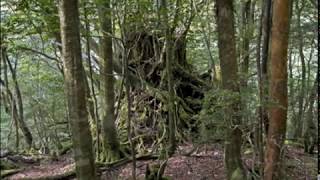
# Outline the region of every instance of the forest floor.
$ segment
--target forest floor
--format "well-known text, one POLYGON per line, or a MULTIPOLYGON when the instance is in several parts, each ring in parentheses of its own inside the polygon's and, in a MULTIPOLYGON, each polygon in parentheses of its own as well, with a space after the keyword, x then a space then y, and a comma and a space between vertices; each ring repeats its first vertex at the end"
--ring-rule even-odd
MULTIPOLYGON (((169 177, 174 180, 221 180, 226 179, 225 174, 223 156, 223 147, 219 144, 203 146, 189 156, 181 155, 183 152, 187 152, 193 147, 190 145, 184 145, 180 146, 176 154, 168 160, 164 175, 164 176, 169 177)), ((304 153, 303 148, 289 145, 285 149, 285 171, 288 179, 299 180, 311 180, 316 179, 317 169, 317 159, 316 155, 309 155, 304 153)), ((13 175, 6 177, 5 179, 15 180, 16 179, 42 179, 46 176, 64 174, 73 170, 74 169, 74 165, 71 154, 69 153, 54 160, 51 159, 43 160, 33 165, 27 165, 19 172, 13 175)), ((105 171, 101 174, 101 179, 116 180, 130 180, 131 170, 132 164, 131 163, 105 171)), ((147 164, 160 163, 155 160, 137 161, 137 179, 144 179, 147 164)), ((256 158, 254 161, 252 154, 249 150, 243 157, 247 169, 251 168, 253 163, 258 161, 256 158)))

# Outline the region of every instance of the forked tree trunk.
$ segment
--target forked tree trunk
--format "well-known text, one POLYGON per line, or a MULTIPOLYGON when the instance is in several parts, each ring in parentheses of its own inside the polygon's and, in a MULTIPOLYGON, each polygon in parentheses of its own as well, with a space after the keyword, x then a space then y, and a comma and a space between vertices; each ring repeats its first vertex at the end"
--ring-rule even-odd
MULTIPOLYGON (((218 39, 219 55, 221 67, 222 81, 222 87, 230 93, 239 93, 239 80, 237 66, 236 51, 233 8, 233 0, 217 0, 217 11, 218 39)), ((239 127, 241 123, 241 117, 239 114, 240 107, 241 102, 236 97, 235 99, 230 99, 234 102, 230 106, 226 108, 225 114, 228 127, 227 127, 225 147, 225 163, 227 175, 227 179, 231 180, 242 179, 246 179, 246 177, 241 158, 242 132, 239 127)))
POLYGON ((82 64, 79 25, 79 19, 78 0, 61 0, 59 3, 59 7, 60 25, 62 41, 62 49, 64 68, 66 92, 68 101, 69 116, 72 134, 72 138, 76 168, 77 178, 81 180, 96 179, 96 174, 95 170, 94 157, 92 146, 92 139, 88 121, 88 114, 86 106, 86 92, 85 77, 82 64))
POLYGON ((9 105, 11 108, 11 114, 17 128, 19 127, 20 128, 22 132, 28 148, 31 148, 33 139, 31 132, 26 123, 24 119, 23 104, 22 97, 16 74, 16 67, 14 68, 11 64, 7 53, 6 48, 1 48, 1 56, 3 60, 3 62, 5 73, 4 75, 5 77, 6 88, 8 99, 11 100, 11 105, 9 105), (9 67, 10 72, 12 76, 12 78, 14 85, 14 93, 12 93, 9 89, 9 83, 7 75, 7 67, 9 67))
POLYGON ((289 25, 289 0, 274 0, 273 3, 272 31, 271 40, 270 63, 270 87, 269 85, 270 98, 273 104, 270 108, 270 116, 268 133, 267 140, 267 146, 265 159, 264 180, 278 180, 283 179, 281 176, 281 154, 283 151, 283 144, 285 137, 286 132, 287 110, 288 105, 287 88, 287 55, 288 47, 289 25))

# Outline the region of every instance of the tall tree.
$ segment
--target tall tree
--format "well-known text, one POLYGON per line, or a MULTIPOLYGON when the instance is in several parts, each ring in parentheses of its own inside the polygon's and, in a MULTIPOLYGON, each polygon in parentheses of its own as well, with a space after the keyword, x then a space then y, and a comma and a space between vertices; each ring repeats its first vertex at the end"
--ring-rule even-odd
POLYGON ((269 88, 270 98, 273 104, 270 108, 270 116, 268 133, 267 140, 267 145, 265 159, 264 179, 267 180, 281 179, 281 156, 282 148, 285 137, 286 132, 287 110, 288 105, 287 88, 287 55, 288 47, 289 25, 289 19, 290 7, 289 0, 274 0, 273 4, 272 29, 271 39, 270 64, 270 83, 269 88))
POLYGON ((301 63, 301 86, 300 93, 298 99, 298 114, 297 118, 292 118, 294 119, 293 124, 294 122, 294 137, 299 139, 302 135, 302 128, 303 122, 304 108, 303 104, 304 104, 306 84, 306 65, 305 58, 303 50, 304 49, 304 45, 303 34, 301 24, 301 14, 304 7, 305 1, 296 1, 295 2, 297 13, 297 17, 298 37, 299 55, 301 63), (301 6, 299 5, 300 3, 301 2, 301 6))
POLYGON ((253 13, 251 5, 251 0, 246 1, 242 2, 242 28, 241 28, 243 32, 242 37, 242 47, 241 49, 242 53, 241 72, 243 77, 242 80, 241 85, 244 87, 248 86, 247 85, 247 78, 249 69, 250 45, 250 41, 252 34, 253 31, 251 30, 252 28, 253 19, 252 14, 253 13))
POLYGON ((17 67, 17 60, 15 60, 14 67, 11 63, 8 56, 6 47, 2 47, 1 50, 1 58, 3 59, 3 63, 5 71, 4 75, 5 77, 6 90, 7 94, 9 100, 11 100, 11 104, 9 109, 11 109, 11 114, 14 121, 16 125, 20 128, 22 132, 28 148, 31 148, 33 139, 31 132, 24 119, 23 104, 22 96, 18 82, 16 69, 17 67), (9 70, 11 74, 14 85, 14 93, 11 92, 8 85, 9 83, 7 76, 7 67, 9 67, 9 70))
POLYGON ((317 76, 314 82, 314 84, 309 96, 308 109, 307 108, 306 122, 303 130, 304 146, 305 152, 312 154, 313 152, 314 147, 316 143, 316 136, 317 132, 316 131, 316 127, 314 121, 313 122, 314 117, 313 113, 314 109, 314 104, 317 96, 318 88, 317 89, 318 81, 318 75, 319 77, 318 73, 317 76))
POLYGON ((262 104, 263 99, 263 86, 262 82, 261 55, 261 44, 262 40, 263 26, 264 9, 264 5, 265 4, 261 3, 261 12, 259 21, 259 29, 257 38, 256 59, 257 74, 258 80, 259 95, 259 99, 258 116, 259 116, 258 125, 256 133, 256 145, 259 152, 258 154, 259 158, 260 164, 259 170, 261 175, 263 175, 263 166, 264 158, 263 139, 263 134, 264 114, 266 114, 262 104))
MULTIPOLYGON (((216 0, 217 10, 216 8, 217 18, 218 39, 219 57, 221 66, 222 84, 222 88, 232 93, 237 94, 239 93, 239 85, 238 68, 236 56, 235 30, 234 27, 233 0, 216 0)), ((234 101, 225 109, 226 120, 228 125, 226 134, 225 151, 225 163, 227 174, 227 179, 246 179, 245 170, 244 170, 241 157, 242 132, 239 126, 241 123, 241 116, 239 115, 240 103, 239 98, 233 98, 230 100, 234 101)))
MULTIPOLYGON (((166 0, 161 0, 160 11, 161 14, 162 12, 162 24, 165 29, 165 50, 166 54, 165 58, 166 66, 167 84, 169 95, 168 100, 168 104, 169 136, 169 147, 168 151, 169 155, 173 154, 176 148, 176 144, 175 133, 176 129, 175 114, 174 98, 173 79, 172 72, 173 60, 174 56, 173 55, 174 44, 173 37, 173 32, 174 27, 170 27, 168 20, 169 18, 169 13, 168 9, 167 2, 166 0)), ((176 5, 180 2, 177 0, 176 5)))
POLYGON ((268 131, 268 128, 269 120, 266 108, 266 104, 268 100, 268 68, 269 50, 269 46, 271 27, 271 14, 272 16, 271 7, 271 0, 264 0, 263 3, 263 9, 264 7, 262 18, 262 40, 263 38, 262 47, 262 54, 261 75, 261 81, 262 93, 261 91, 263 107, 262 110, 262 118, 264 123, 265 133, 269 132, 268 131))
POLYGON ((88 118, 88 114, 86 106, 86 94, 85 77, 82 63, 79 24, 79 17, 78 0, 61 0, 59 3, 59 9, 60 25, 62 41, 62 49, 64 68, 66 93, 68 101, 69 114, 70 124, 71 124, 72 138, 76 168, 77 178, 85 180, 92 179, 92 180, 96 179, 94 160, 94 156, 92 146, 92 139, 89 127, 88 118))
POLYGON ((104 150, 106 154, 105 153, 107 162, 117 160, 120 156, 120 149, 119 151, 120 144, 118 139, 115 125, 114 98, 114 88, 113 65, 112 36, 112 12, 110 6, 110 0, 105 1, 99 0, 97 2, 98 6, 99 16, 101 29, 102 33, 100 54, 101 54, 103 61, 103 65, 101 69, 102 71, 102 80, 104 96, 104 113, 102 123, 102 129, 104 150))
POLYGON ((95 133, 93 133, 93 137, 96 137, 96 149, 95 149, 98 156, 99 158, 100 148, 100 124, 98 108, 98 101, 96 95, 94 80, 93 75, 93 68, 90 50, 91 52, 90 39, 90 26, 89 19, 88 15, 89 11, 88 5, 89 7, 89 3, 87 0, 85 4, 84 15, 85 20, 86 40, 86 52, 88 59, 89 72, 90 86, 88 89, 87 96, 89 103, 89 112, 91 116, 95 121, 95 133), (91 88, 92 95, 91 97, 90 94, 90 88, 91 88), (93 118, 92 116, 93 114, 94 116, 93 118), (94 112, 91 111, 93 110, 94 112), (92 96, 92 100, 91 99, 92 96))

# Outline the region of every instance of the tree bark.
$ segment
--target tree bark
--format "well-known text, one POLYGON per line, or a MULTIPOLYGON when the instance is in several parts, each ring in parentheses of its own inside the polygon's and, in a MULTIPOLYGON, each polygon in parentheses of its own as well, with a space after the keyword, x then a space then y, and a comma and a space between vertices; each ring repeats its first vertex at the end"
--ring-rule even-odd
POLYGON ((318 73, 317 76, 314 82, 314 84, 311 92, 309 98, 308 109, 306 119, 306 121, 303 132, 304 142, 304 149, 306 153, 312 154, 313 152, 314 146, 316 145, 317 133, 315 124, 313 120, 314 116, 313 117, 314 103, 316 99, 318 90, 317 86, 318 80, 318 73))
MULTIPOLYGON (((162 19, 162 24, 164 28, 165 26, 165 40, 166 42, 165 47, 166 57, 165 55, 166 61, 166 68, 167 82, 168 94, 169 92, 168 101, 168 110, 169 132, 169 144, 168 153, 170 156, 173 155, 176 149, 176 141, 175 137, 176 125, 175 119, 174 92, 173 85, 172 68, 173 64, 174 66, 173 59, 174 57, 172 49, 174 49, 173 34, 173 28, 170 27, 168 23, 168 11, 167 2, 166 0, 162 0, 161 2, 160 11, 163 12, 162 19)), ((175 1, 178 5, 179 1, 179 0, 175 1)), ((174 22, 177 23, 175 17, 174 22)))
POLYGON ((271 14, 272 16, 271 7, 271 0, 264 0, 263 4, 264 10, 262 22, 263 23, 262 28, 262 35, 263 39, 262 50, 262 57, 261 72, 262 82, 261 80, 262 92, 263 99, 262 104, 263 104, 262 113, 265 131, 266 135, 268 133, 268 129, 269 119, 268 114, 266 109, 266 105, 268 101, 268 63, 269 49, 269 45, 271 26, 271 14))
POLYGON ((299 1, 296 1, 295 3, 297 11, 297 18, 298 34, 299 50, 299 54, 301 62, 301 86, 298 103, 298 117, 296 118, 294 118, 294 127, 295 129, 294 134, 294 138, 298 139, 298 138, 302 137, 302 128, 303 124, 304 108, 303 106, 304 102, 305 91, 306 85, 305 87, 306 81, 306 68, 305 57, 303 51, 303 44, 304 46, 302 30, 301 25, 301 13, 304 7, 304 2, 306 1, 301 1, 302 5, 303 6, 299 7, 299 1))
MULTIPOLYGON (((236 55, 236 49, 234 24, 233 5, 233 0, 216 0, 217 6, 217 17, 218 39, 219 55, 221 67, 222 81, 222 88, 232 93, 239 94, 239 80, 238 75, 236 55)), ((226 114, 226 120, 228 125, 226 134, 225 151, 225 162, 227 174, 227 179, 246 179, 246 174, 244 170, 241 158, 242 130, 241 132, 239 125, 241 124, 241 116, 239 115, 239 111, 241 102, 238 97, 234 99, 230 99, 234 102, 229 106, 231 107, 226 107, 225 116, 226 114)))
POLYGON ((241 67, 242 79, 241 86, 245 88, 247 85, 247 79, 249 68, 249 59, 250 55, 249 50, 250 41, 252 34, 253 31, 251 29, 252 22, 251 9, 251 0, 247 0, 249 1, 244 1, 242 4, 242 29, 243 33, 242 42, 242 60, 241 67))
POLYGON ((95 170, 94 157, 92 146, 92 140, 91 133, 89 128, 86 96, 85 75, 83 69, 81 53, 80 34, 79 30, 80 26, 79 16, 78 1, 76 0, 61 0, 59 3, 59 9, 60 25, 62 41, 62 49, 64 68, 66 92, 68 101, 69 116, 72 134, 72 138, 74 151, 74 156, 76 164, 76 168, 77 178, 81 180, 96 179, 96 174, 95 170))
POLYGON ((281 154, 283 150, 282 146, 285 139, 286 130, 287 112, 288 103, 287 90, 287 55, 288 47, 289 25, 289 5, 289 0, 274 0, 273 5, 273 14, 272 19, 273 23, 272 28, 271 42, 270 63, 270 83, 269 87, 270 97, 271 101, 275 104, 269 108, 270 117, 267 142, 267 146, 265 160, 264 179, 267 180, 282 179, 281 174, 281 154))
MULTIPOLYGON (((90 102, 90 97, 94 98, 93 99, 92 106, 92 108, 88 107, 90 108, 88 109, 93 109, 93 114, 92 113, 90 114, 94 115, 94 118, 92 117, 94 119, 96 131, 94 135, 96 136, 96 152, 99 156, 100 148, 100 124, 98 108, 98 101, 96 95, 94 83, 93 73, 93 69, 91 59, 91 55, 90 50, 91 52, 90 41, 90 29, 88 15, 89 10, 86 7, 84 11, 85 11, 85 19, 86 39, 86 51, 88 58, 89 73, 90 83, 92 94, 92 96, 91 97, 90 94, 90 87, 88 87, 88 91, 89 97, 88 102, 89 100, 90 102)), ((87 5, 88 1, 86 1, 86 5, 84 6, 88 6, 87 5)), ((89 106, 90 106, 91 103, 89 102, 89 106)))
POLYGON ((112 37, 111 38, 112 32, 112 20, 111 18, 112 14, 110 6, 110 1, 102 1, 98 0, 97 3, 99 7, 99 16, 101 29, 102 33, 100 54, 101 54, 103 60, 101 69, 102 71, 101 75, 102 75, 103 94, 104 104, 103 102, 104 112, 102 122, 102 128, 104 152, 105 153, 107 162, 115 161, 120 158, 120 144, 117 135, 116 126, 115 128, 114 93, 113 62, 112 37))
POLYGON ((259 26, 259 30, 257 38, 257 42, 256 61, 257 73, 258 81, 259 97, 258 116, 259 120, 258 121, 258 125, 256 133, 256 144, 259 154, 258 153, 260 163, 259 172, 260 170, 260 175, 263 176, 264 153, 263 144, 263 121, 264 123, 263 111, 264 111, 262 103, 263 99, 263 93, 261 67, 261 46, 262 36, 263 16, 264 12, 263 3, 261 5, 261 12, 259 26))

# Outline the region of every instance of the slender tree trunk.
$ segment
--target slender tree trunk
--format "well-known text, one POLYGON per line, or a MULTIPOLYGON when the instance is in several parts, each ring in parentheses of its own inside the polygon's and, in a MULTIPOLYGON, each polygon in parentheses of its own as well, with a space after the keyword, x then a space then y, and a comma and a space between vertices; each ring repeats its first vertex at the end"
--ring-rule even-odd
POLYGON ((67 96, 68 102, 69 116, 72 134, 72 138, 73 144, 77 178, 81 180, 92 180, 96 179, 96 176, 94 160, 94 155, 92 147, 92 139, 88 121, 88 114, 86 106, 87 105, 86 98, 85 75, 83 70, 81 53, 80 34, 79 30, 80 28, 78 1, 76 0, 61 0, 59 3, 59 7, 60 25, 62 41, 62 50, 64 66, 65 82, 67 96))
POLYGON ((18 115, 18 114, 15 101, 13 96, 9 88, 8 74, 7 65, 6 59, 5 52, 4 48, 1 48, 1 57, 2 63, 1 61, 0 65, 3 65, 4 82, 1 81, 2 85, 5 86, 5 92, 2 92, 2 104, 4 104, 6 109, 6 113, 11 115, 12 121, 14 123, 15 129, 15 144, 16 152, 20 151, 19 150, 20 141, 19 134, 18 115))
MULTIPOLYGON (((14 86, 14 90, 15 97, 12 93, 11 95, 11 99, 12 115, 16 117, 14 119, 18 121, 18 123, 15 123, 18 125, 22 132, 24 136, 28 148, 31 148, 32 146, 32 142, 33 138, 30 130, 25 122, 24 117, 23 106, 23 102, 20 89, 19 86, 16 75, 16 68, 12 67, 7 54, 6 49, 2 48, 2 55, 3 61, 7 61, 4 64, 6 69, 8 66, 11 73, 14 86)), ((9 88, 8 85, 7 88, 9 88)))
MULTIPOLYGON (((18 114, 15 101, 11 92, 7 86, 6 87, 6 93, 2 92, 1 95, 2 100, 2 104, 4 104, 6 109, 6 113, 11 115, 12 121, 14 123, 15 129, 15 149, 17 153, 19 150, 20 141, 19 132, 18 115, 18 114)), ((6 86, 9 83, 5 83, 6 86)), ((5 65, 4 68, 5 70, 5 65)), ((6 80, 5 82, 7 82, 6 80)), ((9 137, 8 138, 9 140, 9 137)))
MULTIPOLYGON (((212 53, 211 46, 211 36, 210 38, 211 28, 210 23, 204 22, 202 23, 201 24, 201 30, 204 37, 204 39, 208 53, 209 57, 208 65, 209 69, 209 71, 212 71, 211 76, 213 82, 216 81, 216 66, 214 58, 212 53), (206 28, 207 28, 208 34, 206 32, 206 28)), ((209 0, 206 5, 206 13, 210 14, 209 13, 210 9, 209 3, 210 5, 209 0)))
POLYGON ((102 56, 103 61, 101 69, 102 71, 102 79, 104 98, 103 96, 104 102, 104 113, 102 121, 102 128, 104 151, 106 154, 106 158, 107 162, 115 161, 120 158, 120 144, 118 139, 115 125, 114 90, 113 63, 112 36, 111 38, 112 32, 112 14, 110 6, 110 1, 102 1, 98 0, 100 24, 102 33, 101 48, 100 52, 102 56))
MULTIPOLYGON (((90 41, 90 31, 88 15, 89 10, 87 8, 88 1, 86 1, 85 15, 85 19, 86 37, 86 51, 88 58, 89 73, 90 83, 92 93, 93 103, 94 118, 95 122, 96 134, 95 132, 96 140, 96 152, 99 157, 100 149, 100 125, 98 109, 98 102, 96 96, 94 82, 93 75, 93 71, 91 59, 91 55, 90 50, 91 52, 90 41)), ((89 87, 89 91, 90 93, 90 89, 89 87)))
POLYGON ((173 64, 172 59, 173 61, 173 56, 172 47, 173 49, 172 40, 172 34, 167 32, 166 35, 166 67, 168 82, 168 87, 169 97, 168 101, 169 124, 169 139, 170 145, 168 154, 171 155, 173 155, 175 151, 176 147, 175 131, 176 131, 175 111, 174 100, 173 78, 172 73, 172 68, 173 64))
POLYGON ((131 90, 128 73, 129 68, 128 64, 127 51, 126 48, 124 52, 125 58, 124 69, 125 81, 126 79, 125 88, 127 96, 127 107, 128 111, 127 113, 127 117, 128 121, 127 124, 128 142, 129 140, 132 156, 133 161, 132 164, 132 179, 135 180, 136 180, 136 159, 135 144, 132 139, 133 139, 132 126, 131 127, 132 122, 131 117, 132 116, 131 111, 131 98, 130 94, 131 90))
POLYGON ((314 121, 313 122, 314 117, 313 115, 314 105, 316 98, 318 90, 317 86, 318 84, 318 73, 317 76, 314 82, 314 84, 309 97, 308 110, 307 109, 306 122, 304 128, 303 134, 304 140, 304 149, 306 153, 308 153, 312 154, 313 152, 314 147, 316 143, 317 135, 316 127, 314 121))
MULTIPOLYGON (((243 32, 242 37, 241 59, 240 66, 240 90, 242 95, 241 100, 242 105, 241 106, 241 111, 245 113, 249 113, 248 108, 248 103, 246 93, 247 89, 247 85, 249 69, 250 46, 250 41, 252 38, 252 26, 253 22, 251 13, 252 14, 253 13, 251 9, 251 0, 247 0, 249 1, 244 1, 242 4, 242 28, 241 28, 243 32)), ((242 117, 244 122, 249 122, 249 120, 248 116, 244 116, 242 117)))
POLYGON ((262 100, 263 108, 262 112, 265 131, 266 135, 268 131, 269 117, 266 109, 266 105, 268 101, 268 61, 269 49, 269 45, 271 26, 271 14, 272 16, 271 9, 271 0, 264 0, 263 5, 264 10, 263 17, 263 23, 262 27, 263 31, 262 35, 263 39, 262 50, 262 58, 261 73, 262 79, 261 83, 262 87, 263 102, 262 100))
POLYGON ((262 31, 262 24, 263 16, 264 12, 263 3, 262 3, 260 19, 259 26, 259 30, 257 38, 257 44, 256 59, 257 73, 258 79, 259 99, 258 116, 259 120, 258 121, 258 125, 256 133, 256 144, 258 151, 259 155, 258 153, 260 164, 260 169, 259 167, 260 175, 263 176, 264 153, 263 144, 263 118, 263 104, 262 106, 263 96, 262 78, 261 71, 261 51, 262 31))
POLYGON ((168 23, 168 13, 167 1, 165 0, 161 0, 160 12, 164 13, 163 14, 162 19, 162 24, 164 28, 165 26, 165 39, 166 43, 165 47, 166 57, 165 55, 166 61, 166 65, 167 83, 168 81, 167 86, 169 94, 168 103, 168 109, 169 131, 169 145, 168 152, 169 156, 173 155, 176 149, 176 141, 175 137, 176 125, 175 119, 174 92, 173 85, 172 68, 173 64, 174 66, 173 59, 174 58, 173 51, 174 47, 173 36, 173 32, 168 23))
POLYGON ((242 78, 241 86, 244 88, 246 88, 247 84, 247 79, 249 68, 249 60, 250 54, 249 50, 250 46, 250 41, 252 34, 253 31, 251 30, 252 26, 251 5, 251 0, 247 0, 249 1, 244 1, 242 4, 242 28, 243 32, 242 43, 242 55, 241 70, 242 78))
MULTIPOLYGON (((236 55, 235 31, 234 26, 233 4, 233 0, 216 0, 217 6, 217 16, 218 38, 219 55, 221 67, 222 81, 222 87, 230 93, 239 93, 239 80, 238 75, 236 55)), ((246 174, 244 170, 241 157, 242 132, 239 126, 241 123, 241 117, 239 114, 240 107, 241 102, 236 99, 230 99, 234 102, 228 107, 226 107, 225 116, 226 122, 228 126, 226 134, 225 151, 225 162, 227 174, 227 179, 233 179, 231 180, 240 179, 246 179, 246 174)))
POLYGON ((299 1, 296 1, 295 3, 297 11, 297 22, 298 30, 299 50, 299 54, 301 62, 301 86, 298 103, 298 116, 299 117, 295 118, 294 125, 295 130, 294 133, 294 138, 297 139, 301 137, 302 137, 302 129, 303 123, 304 107, 303 108, 305 92, 306 85, 305 87, 306 81, 306 66, 305 59, 303 51, 303 44, 304 46, 302 30, 301 25, 301 13, 304 7, 304 2, 306 1, 301 1, 302 5, 303 6, 299 7, 299 1))
POLYGON ((267 147, 266 152, 265 161, 264 180, 278 180, 282 179, 281 174, 281 155, 283 151, 282 145, 285 139, 286 130, 287 112, 288 103, 287 90, 287 55, 288 47, 289 25, 289 5, 289 0, 273 0, 273 14, 272 19, 273 23, 272 28, 271 42, 270 65, 270 84, 269 88, 271 101, 275 103, 270 109, 270 121, 269 123, 270 127, 268 130, 267 147))

